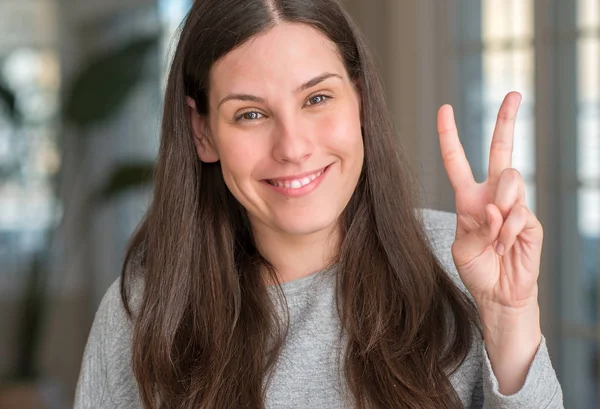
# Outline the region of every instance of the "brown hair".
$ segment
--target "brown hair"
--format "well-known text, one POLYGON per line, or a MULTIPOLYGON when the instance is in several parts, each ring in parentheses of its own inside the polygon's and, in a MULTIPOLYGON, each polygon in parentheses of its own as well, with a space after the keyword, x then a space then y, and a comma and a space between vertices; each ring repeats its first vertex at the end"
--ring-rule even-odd
POLYGON ((214 62, 252 37, 282 21, 308 24, 318 29, 336 44, 349 75, 360 87, 365 160, 357 187, 340 220, 344 238, 337 259, 337 307, 346 340, 342 366, 356 408, 458 408, 462 406, 448 376, 463 362, 471 346, 477 319, 475 307, 450 279, 430 249, 417 209, 418 185, 406 165, 387 113, 383 89, 361 34, 336 0, 196 0, 183 26, 169 75, 165 98, 160 148, 156 167, 154 197, 149 209, 132 240, 123 266, 122 297, 128 313, 133 317, 130 301, 134 259, 141 259, 144 287, 143 298, 135 313, 133 336, 133 367, 144 408, 265 408, 265 387, 286 336, 286 323, 277 318, 276 307, 268 292, 264 269, 276 280, 274 270, 256 249, 244 209, 228 191, 218 164, 202 163, 196 154, 185 96, 194 98, 199 114, 208 114, 208 74, 214 62))

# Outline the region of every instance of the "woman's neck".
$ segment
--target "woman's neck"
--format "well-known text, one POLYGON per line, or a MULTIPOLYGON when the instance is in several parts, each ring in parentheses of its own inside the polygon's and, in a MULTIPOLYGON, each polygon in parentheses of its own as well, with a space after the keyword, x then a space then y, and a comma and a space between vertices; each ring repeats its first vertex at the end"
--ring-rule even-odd
POLYGON ((338 254, 341 240, 341 233, 339 227, 335 225, 322 230, 305 235, 293 235, 275 231, 261 224, 253 224, 253 233, 257 247, 262 256, 274 267, 281 282, 293 281, 324 269, 333 262, 338 254))

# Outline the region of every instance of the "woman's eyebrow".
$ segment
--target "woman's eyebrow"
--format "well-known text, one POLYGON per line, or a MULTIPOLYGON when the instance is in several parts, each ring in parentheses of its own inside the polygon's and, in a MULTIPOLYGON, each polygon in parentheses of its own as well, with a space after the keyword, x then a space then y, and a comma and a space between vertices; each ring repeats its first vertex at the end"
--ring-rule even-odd
POLYGON ((325 72, 311 79, 305 83, 298 87, 295 93, 298 93, 315 86, 316 85, 324 81, 329 78, 334 77, 338 77, 336 78, 342 79, 342 78, 339 74, 325 72))
POLYGON ((228 95, 220 101, 217 107, 217 111, 225 102, 232 100, 251 101, 260 103, 264 103, 264 99, 250 94, 243 94, 233 93, 228 95))
MULTIPOLYGON (((296 89, 295 93, 298 93, 313 87, 326 80, 332 77, 336 77, 340 79, 344 79, 340 75, 333 73, 328 73, 326 72, 315 77, 309 80, 300 86, 296 89)), ((228 95, 220 101, 217 107, 217 111, 225 102, 232 100, 250 101, 254 102, 263 103, 265 102, 263 98, 254 95, 248 94, 233 93, 228 95)))

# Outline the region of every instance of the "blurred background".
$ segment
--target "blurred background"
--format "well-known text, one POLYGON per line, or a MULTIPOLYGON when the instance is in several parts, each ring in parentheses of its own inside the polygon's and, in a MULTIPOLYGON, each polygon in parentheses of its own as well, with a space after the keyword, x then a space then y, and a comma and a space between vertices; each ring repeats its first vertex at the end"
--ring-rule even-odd
MULTIPOLYGON (((193 0, 0 0, 0 408, 71 408, 83 350, 95 312, 106 289, 118 277, 127 241, 150 202, 151 170, 158 146, 162 92, 168 62, 176 40, 176 30, 193 0)), ((424 203, 429 207, 453 211, 453 196, 441 160, 436 130, 436 111, 443 102, 453 104, 463 144, 478 179, 484 181, 493 126, 500 102, 509 90, 519 90, 524 96, 517 123, 514 165, 526 179, 528 201, 546 228, 540 287, 543 328, 564 391, 566 408, 600 409, 600 0, 344 0, 375 53, 385 84, 389 106, 403 144, 419 168, 424 188, 424 203)))

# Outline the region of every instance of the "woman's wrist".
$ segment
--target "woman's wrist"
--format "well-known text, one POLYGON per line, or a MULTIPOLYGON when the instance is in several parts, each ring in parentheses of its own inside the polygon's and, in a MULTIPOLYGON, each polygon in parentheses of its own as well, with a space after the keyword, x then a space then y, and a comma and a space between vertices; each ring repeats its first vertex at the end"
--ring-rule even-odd
POLYGON ((485 346, 493 371, 499 385, 499 391, 504 395, 511 395, 517 392, 522 388, 530 366, 541 342, 540 312, 537 302, 518 308, 491 306, 480 306, 480 314, 482 323, 485 346))

